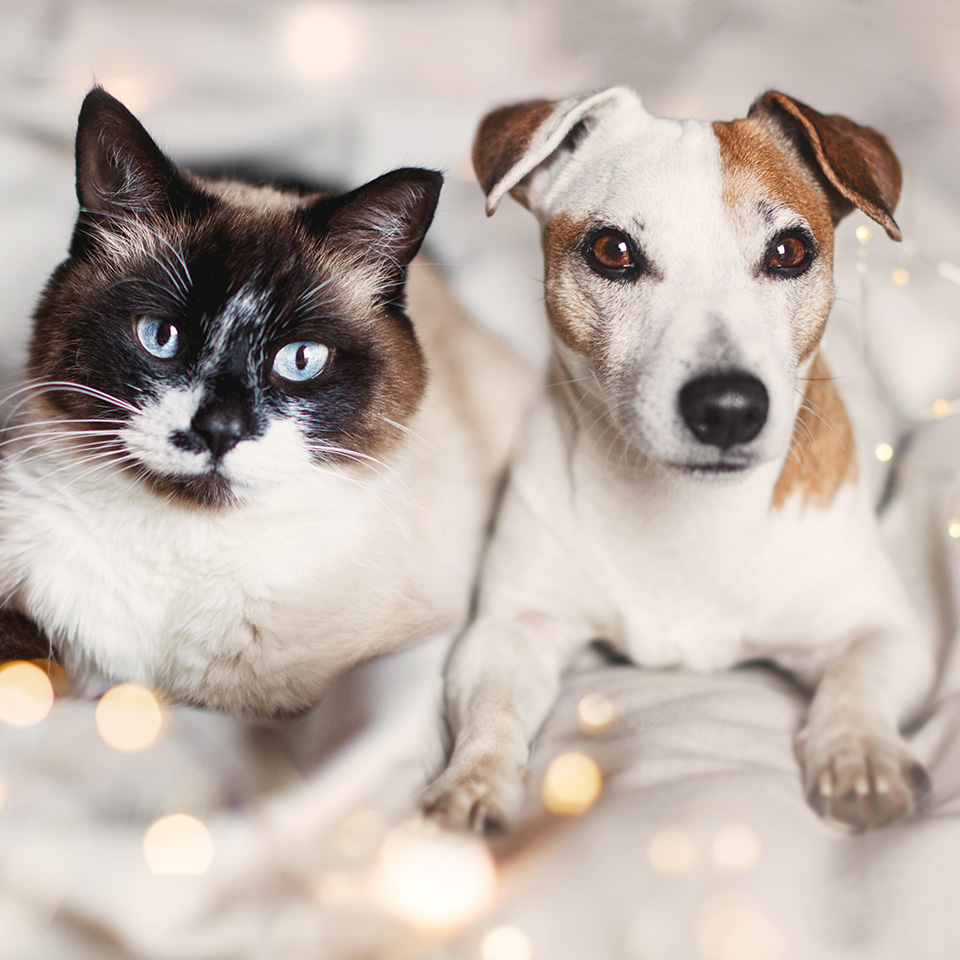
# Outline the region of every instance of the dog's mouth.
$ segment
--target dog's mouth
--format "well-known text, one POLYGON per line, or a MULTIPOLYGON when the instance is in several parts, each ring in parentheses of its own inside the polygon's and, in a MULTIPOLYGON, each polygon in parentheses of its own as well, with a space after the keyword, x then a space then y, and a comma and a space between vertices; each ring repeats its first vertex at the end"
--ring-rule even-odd
POLYGON ((756 464, 754 460, 743 459, 733 461, 729 460, 715 463, 690 463, 676 462, 666 464, 672 469, 687 476, 704 477, 704 478, 730 476, 744 473, 756 464))

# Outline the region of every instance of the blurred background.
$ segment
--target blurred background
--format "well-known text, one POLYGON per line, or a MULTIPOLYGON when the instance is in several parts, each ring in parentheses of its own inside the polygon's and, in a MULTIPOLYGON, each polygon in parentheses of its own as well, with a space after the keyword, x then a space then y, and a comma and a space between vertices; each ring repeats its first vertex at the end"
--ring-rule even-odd
MULTIPOLYGON (((393 819, 406 814, 422 773, 419 734, 435 699, 442 644, 433 643, 350 678, 301 724, 272 735, 202 711, 169 710, 164 742, 131 760, 99 742, 87 704, 65 701, 29 732, 3 730, 0 770, 0 957, 284 957, 529 960, 631 957, 637 960, 806 960, 810 957, 954 957, 957 945, 936 932, 953 927, 957 834, 914 828, 909 847, 894 830, 851 846, 816 823, 801 799, 789 747, 800 704, 764 686, 756 719, 757 756, 743 757, 739 744, 721 759, 726 709, 716 690, 740 697, 743 675, 698 680, 706 723, 683 697, 669 713, 649 711, 604 744, 618 765, 638 762, 611 787, 607 815, 506 857, 495 915, 463 934, 409 935, 410 918, 456 894, 457 860, 417 860, 421 889, 401 870, 393 896, 410 905, 401 933, 379 934, 380 913, 343 928, 332 919, 364 902, 356 866, 372 858, 393 819), (177 878, 151 864, 144 831, 158 812, 186 811, 208 822, 216 851, 177 878), (716 905, 730 871, 749 878, 755 900, 716 905), (688 784, 657 791, 649 758, 688 784), (911 896, 926 912, 922 922, 886 908, 911 896), (748 819, 756 833, 725 834, 735 818, 748 819), (334 742, 343 729, 354 734, 347 749, 334 742)), ((558 97, 620 82, 636 87, 651 113, 712 119, 742 117, 759 92, 777 87, 825 112, 844 113, 889 135, 908 175, 897 217, 907 239, 896 246, 854 214, 837 231, 838 302, 828 335, 867 354, 892 418, 874 420, 866 450, 888 462, 903 426, 956 414, 960 392, 960 4, 955 0, 226 0, 0 0, 0 382, 16 380, 37 292, 66 251, 74 219, 73 136, 81 99, 95 81, 125 102, 169 154, 182 163, 250 162, 350 188, 397 165, 441 168, 448 178, 427 247, 469 310, 537 364, 546 352, 537 226, 526 210, 508 202, 488 221, 468 160, 473 131, 485 110, 528 97, 558 97)), ((476 862, 462 925, 494 897, 488 854, 476 862)), ((585 679, 558 713, 553 744, 572 738, 585 679)), ((940 774, 942 793, 959 810, 960 774, 940 774)), ((949 715, 927 740, 948 745, 960 725, 949 715)), ((943 519, 960 515, 952 473, 943 519)), ((620 671, 615 683, 634 684, 632 672, 620 671)), ((941 802, 938 825, 948 827, 949 811, 941 802)))

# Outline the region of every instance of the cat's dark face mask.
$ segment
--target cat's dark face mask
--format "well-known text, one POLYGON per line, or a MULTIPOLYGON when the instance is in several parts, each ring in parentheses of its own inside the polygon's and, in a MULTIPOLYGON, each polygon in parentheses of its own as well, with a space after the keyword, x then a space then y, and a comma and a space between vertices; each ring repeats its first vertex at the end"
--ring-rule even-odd
POLYGON ((159 493, 210 507, 247 499, 320 465, 376 464, 400 439, 425 390, 426 367, 404 307, 405 273, 433 217, 442 180, 435 171, 398 169, 342 196, 200 178, 174 167, 123 105, 98 88, 83 103, 77 133, 77 190, 81 208, 68 259, 54 272, 37 308, 29 369, 37 388, 33 402, 76 432, 78 453, 126 470, 159 493))

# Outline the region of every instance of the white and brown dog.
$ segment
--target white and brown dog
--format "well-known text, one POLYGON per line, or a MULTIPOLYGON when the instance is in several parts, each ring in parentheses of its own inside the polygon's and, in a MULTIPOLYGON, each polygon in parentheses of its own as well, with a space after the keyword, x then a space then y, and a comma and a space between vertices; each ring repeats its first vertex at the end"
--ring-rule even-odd
POLYGON ((809 801, 825 818, 860 831, 914 810, 930 782, 898 732, 903 719, 921 702, 932 677, 932 656, 879 539, 875 516, 858 474, 851 427, 818 347, 834 297, 832 266, 833 228, 855 206, 900 238, 893 214, 901 184, 900 166, 885 137, 838 115, 825 116, 777 91, 761 96, 745 119, 713 123, 656 118, 645 112, 634 92, 618 87, 588 97, 523 103, 491 112, 480 125, 473 157, 491 215, 507 191, 533 212, 542 226, 547 310, 553 334, 553 370, 520 444, 483 572, 475 621, 455 647, 446 672, 446 701, 455 743, 448 768, 423 796, 424 808, 452 824, 509 822, 522 801, 529 746, 558 692, 562 670, 587 642, 602 637, 640 666, 711 671, 758 658, 773 661, 816 689, 798 744, 809 801))

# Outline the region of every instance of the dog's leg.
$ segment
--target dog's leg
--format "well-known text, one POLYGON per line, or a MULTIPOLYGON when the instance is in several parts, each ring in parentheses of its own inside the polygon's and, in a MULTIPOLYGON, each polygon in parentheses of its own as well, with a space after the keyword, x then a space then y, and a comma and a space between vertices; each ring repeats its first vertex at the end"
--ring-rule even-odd
POLYGON ((33 620, 14 610, 0 607, 0 662, 15 660, 49 659, 53 657, 51 642, 33 620))
POLYGON ((805 791, 812 806, 827 820, 857 832, 870 829, 915 811, 930 791, 930 780, 925 770, 908 749, 899 731, 899 725, 931 682, 933 659, 926 654, 919 634, 878 634, 862 638, 850 645, 827 668, 814 694, 805 728, 798 734, 797 749, 803 766, 805 791))
POLYGON ((425 811, 450 826, 480 829, 506 825, 519 811, 526 791, 529 746, 559 693, 560 677, 572 650, 582 645, 581 639, 558 621, 541 613, 527 610, 506 621, 491 618, 478 620, 459 642, 447 669, 446 692, 448 719, 456 741, 447 769, 421 798, 425 811))

